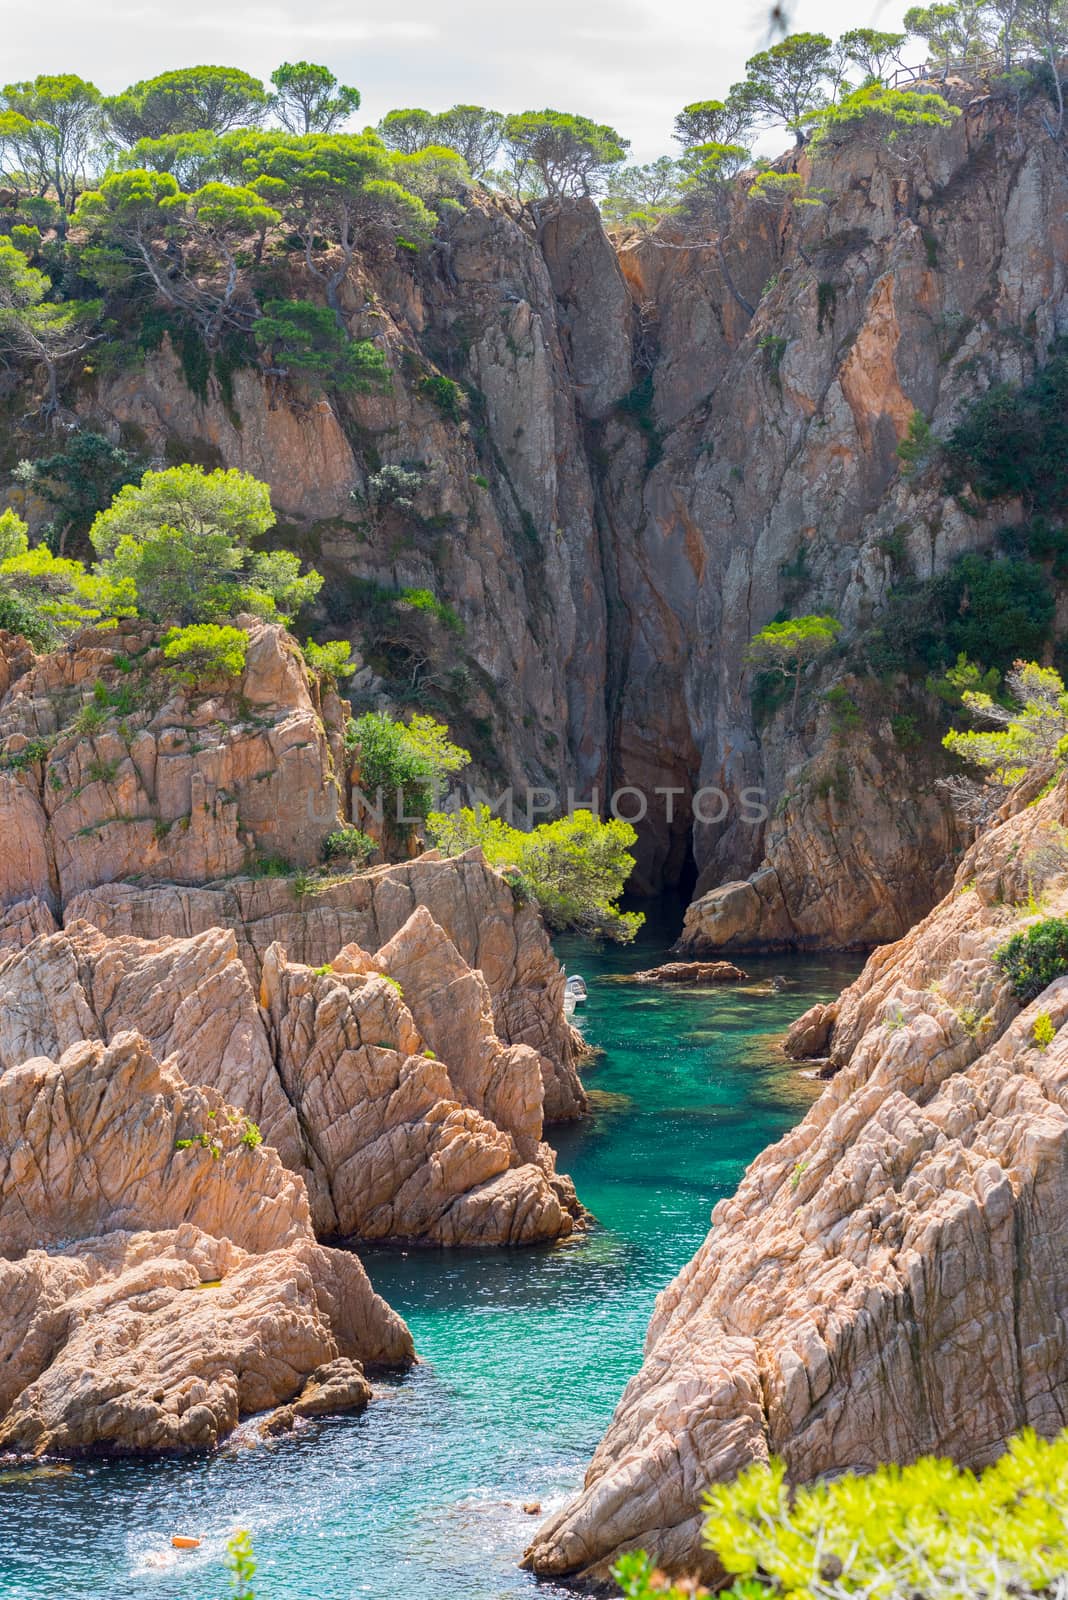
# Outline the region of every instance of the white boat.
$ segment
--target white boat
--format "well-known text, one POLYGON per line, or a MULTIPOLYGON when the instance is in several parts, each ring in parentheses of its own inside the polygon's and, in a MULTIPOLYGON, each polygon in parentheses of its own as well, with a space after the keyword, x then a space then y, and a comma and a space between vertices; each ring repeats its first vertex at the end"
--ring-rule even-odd
POLYGON ((587 985, 584 980, 579 974, 566 978, 564 998, 564 1013, 566 1017, 572 1015, 579 1004, 585 1003, 588 997, 587 985))

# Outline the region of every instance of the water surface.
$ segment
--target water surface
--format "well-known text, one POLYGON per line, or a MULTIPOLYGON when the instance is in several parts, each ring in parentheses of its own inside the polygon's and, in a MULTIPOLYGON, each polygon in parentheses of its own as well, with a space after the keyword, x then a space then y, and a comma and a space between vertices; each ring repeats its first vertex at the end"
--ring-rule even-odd
POLYGON ((569 970, 586 975, 591 999, 580 1015, 585 1032, 605 1052, 585 1075, 597 1108, 592 1120, 552 1131, 561 1162, 600 1224, 588 1237, 553 1248, 511 1253, 372 1251, 363 1255, 375 1286, 409 1322, 423 1363, 412 1375, 377 1386, 377 1397, 363 1417, 324 1420, 287 1439, 197 1462, 79 1464, 55 1476, 0 1473, 0 1598, 5 1599, 225 1600, 222 1548, 235 1527, 249 1527, 257 1550, 257 1600, 553 1600, 567 1592, 529 1579, 515 1564, 536 1522, 521 1506, 537 1499, 546 1513, 574 1491, 628 1377, 636 1370, 653 1299, 704 1238, 712 1205, 735 1186, 747 1162, 802 1115, 814 1087, 776 1054, 774 1040, 813 1001, 832 997, 856 972, 859 962, 774 957, 745 961, 755 983, 738 988, 674 991, 619 984, 615 977, 662 959, 676 928, 661 917, 628 950, 595 950, 578 939, 558 942, 569 970), (202 1536, 201 1551, 178 1555, 168 1545, 175 1530, 202 1536), (790 980, 782 994, 761 988, 774 973, 790 980))

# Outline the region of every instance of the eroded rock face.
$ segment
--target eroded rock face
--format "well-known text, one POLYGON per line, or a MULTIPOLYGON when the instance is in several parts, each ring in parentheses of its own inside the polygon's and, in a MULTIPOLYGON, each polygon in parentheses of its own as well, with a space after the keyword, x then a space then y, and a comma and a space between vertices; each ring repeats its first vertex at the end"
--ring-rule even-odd
POLYGON ((159 1066, 143 1037, 126 1031, 107 1044, 82 1042, 56 1060, 25 1060, 0 1078, 0 1448, 56 1454, 186 1451, 212 1448, 245 1415, 299 1400, 310 1377, 331 1361, 405 1366, 414 1358, 408 1329, 373 1291, 356 1257, 315 1244, 305 1188, 269 1147, 242 1142, 243 1119, 216 1092, 187 1084, 171 1066, 159 1066))
POLYGON ((209 1085, 242 1111, 307 1186, 315 1229, 323 1237, 413 1239, 442 1244, 524 1244, 565 1236, 583 1214, 568 1180, 556 1176, 552 1151, 542 1143, 543 1081, 539 1056, 528 1045, 503 1045, 495 1032, 489 991, 480 973, 470 968, 424 907, 418 907, 376 956, 350 944, 318 970, 290 961, 277 942, 267 949, 255 990, 230 930, 211 928, 187 938, 109 938, 84 921, 0 957, 0 1073, 33 1055, 58 1055, 81 1040, 109 1041, 133 1027, 190 1082, 209 1085))
POLYGON ((990 956, 1029 915, 1029 896, 1041 897, 1045 916, 1068 910, 1068 863, 1063 844, 1068 786, 1054 792, 987 834, 964 858, 954 890, 907 938, 876 953, 831 1016, 809 1017, 813 1046, 829 1050, 841 1069, 797 1128, 753 1162, 734 1197, 716 1206, 711 1234, 694 1259, 657 1300, 641 1371, 632 1379, 587 1472, 584 1490, 538 1533, 526 1560, 540 1574, 603 1573, 618 1550, 639 1543, 674 1570, 716 1570, 699 1545, 702 1488, 775 1451, 797 1479, 938 1451, 975 1467, 994 1459, 1010 1435, 1027 1424, 1048 1435, 1061 1429, 1068 1404, 1068 1181, 1068 977, 1060 977, 1023 1012, 990 956), (1056 1036, 1046 1050, 1035 1044, 1035 1021, 1047 1015, 1056 1036))
POLYGON ((86 919, 110 935, 185 937, 219 927, 233 929, 240 955, 257 983, 262 961, 271 943, 282 943, 291 959, 315 967, 325 965, 348 943, 374 952, 395 936, 418 906, 424 907, 470 967, 479 969, 490 992, 496 1033, 505 1045, 528 1045, 538 1054, 544 1085, 544 1117, 549 1123, 581 1115, 588 1105, 575 1066, 577 1044, 563 1013, 564 976, 536 912, 515 904, 510 888, 476 850, 447 861, 430 851, 412 862, 378 868, 325 886, 297 902, 290 883, 275 879, 243 880, 208 887, 104 885, 75 897, 65 909, 68 919, 86 919))

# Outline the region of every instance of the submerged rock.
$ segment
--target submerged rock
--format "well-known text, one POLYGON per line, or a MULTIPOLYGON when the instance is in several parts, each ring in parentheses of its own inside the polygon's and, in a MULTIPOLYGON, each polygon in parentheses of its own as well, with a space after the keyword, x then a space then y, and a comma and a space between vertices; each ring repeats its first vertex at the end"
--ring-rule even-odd
POLYGON ((954 891, 901 942, 878 951, 837 1004, 806 1023, 812 1044, 829 1048, 839 1072, 798 1126, 752 1164, 734 1196, 715 1207, 712 1232, 693 1260, 658 1299, 640 1372, 631 1380, 588 1469, 583 1490, 539 1531, 525 1559, 538 1574, 604 1576, 619 1551, 640 1544, 666 1567, 716 1577, 715 1559, 700 1548, 702 1488, 773 1452, 784 1457, 795 1480, 938 1452, 975 1467, 991 1461, 1020 1427, 1055 1434, 1068 1413, 1068 979, 1060 976, 1022 1012, 992 957, 1042 896, 1045 916, 1068 911, 1063 830, 1068 818, 1068 785, 1053 793, 988 833, 964 858, 954 891))
POLYGON ((637 983, 669 985, 676 984, 711 985, 723 983, 748 981, 748 974, 730 962, 694 962, 667 962, 655 968, 634 973, 629 980, 637 983))

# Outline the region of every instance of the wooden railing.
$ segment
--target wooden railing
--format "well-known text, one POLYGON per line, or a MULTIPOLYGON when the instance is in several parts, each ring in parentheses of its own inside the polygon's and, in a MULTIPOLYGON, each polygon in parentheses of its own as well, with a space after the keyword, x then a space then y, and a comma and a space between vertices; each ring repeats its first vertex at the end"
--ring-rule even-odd
POLYGON ((916 82, 944 82, 950 77, 976 78, 991 70, 999 70, 1003 64, 1001 55, 994 51, 937 63, 929 61, 914 67, 903 66, 897 69, 887 80, 887 88, 899 89, 916 82))

